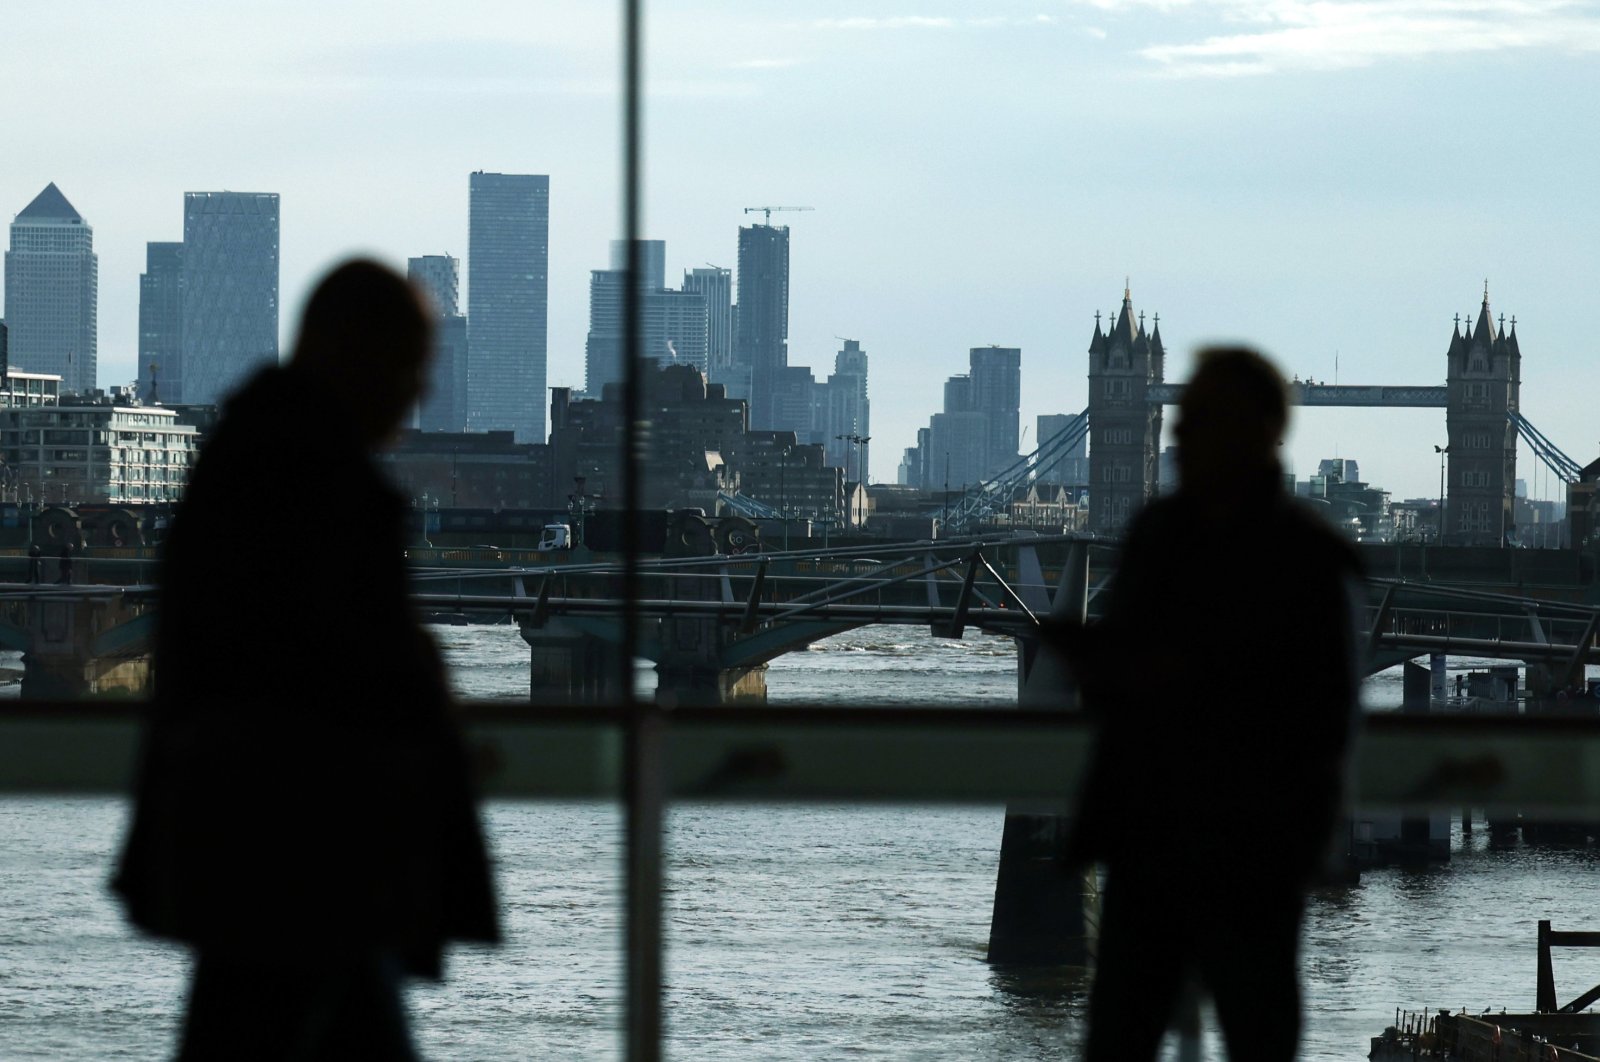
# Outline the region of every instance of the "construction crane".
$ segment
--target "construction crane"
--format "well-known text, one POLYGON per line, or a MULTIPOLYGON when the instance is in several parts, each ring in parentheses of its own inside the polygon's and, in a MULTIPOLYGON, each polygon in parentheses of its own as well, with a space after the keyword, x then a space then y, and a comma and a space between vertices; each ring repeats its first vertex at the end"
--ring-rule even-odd
POLYGON ((770 225, 770 215, 774 212, 798 212, 811 211, 816 208, 806 206, 760 206, 742 208, 745 214, 760 212, 764 214, 763 224, 770 225))

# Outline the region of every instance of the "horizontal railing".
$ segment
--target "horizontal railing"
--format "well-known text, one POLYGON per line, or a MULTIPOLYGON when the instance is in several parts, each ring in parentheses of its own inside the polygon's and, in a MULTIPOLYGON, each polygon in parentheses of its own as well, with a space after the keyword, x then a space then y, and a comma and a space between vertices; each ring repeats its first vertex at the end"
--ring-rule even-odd
MULTIPOLYGON (((1091 731, 1083 716, 1065 712, 1008 708, 739 707, 643 710, 660 722, 666 796, 678 800, 921 802, 1029 802, 1060 806, 1075 791, 1090 749, 1091 731)), ((1364 716, 1352 773, 1352 799, 1362 808, 1416 811, 1465 807, 1600 821, 1600 718, 1434 717, 1379 714, 1364 716)), ((459 708, 469 738, 491 767, 483 783, 489 797, 549 799, 620 799, 624 738, 633 715, 621 706, 547 707, 478 703, 459 708)), ((16 702, 0 708, 0 793, 124 794, 130 789, 143 709, 133 702, 16 702)), ((1249 770, 1249 763, 1231 762, 1217 770, 1249 770)))

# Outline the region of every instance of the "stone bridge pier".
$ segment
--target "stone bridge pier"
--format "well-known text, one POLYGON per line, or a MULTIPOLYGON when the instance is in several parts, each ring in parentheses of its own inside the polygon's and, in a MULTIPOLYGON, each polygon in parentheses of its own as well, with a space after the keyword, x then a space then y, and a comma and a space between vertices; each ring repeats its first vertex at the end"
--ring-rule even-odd
MULTIPOLYGON (((1098 899, 1095 869, 1068 873, 1063 858, 1073 819, 1060 807, 1007 806, 992 914, 987 960, 993 964, 1043 966, 1088 966, 1092 960, 1098 899)), ((1031 549, 1019 552, 1019 595, 1035 614, 1083 621, 1087 616, 1088 544, 1075 543, 1069 554, 1053 599, 1046 588, 1036 554, 1031 549)), ((1019 707, 1072 711, 1078 708, 1076 691, 1061 661, 1031 637, 1017 637, 1019 707)))
POLYGON ((0 621, 0 644, 23 652, 23 674, 20 693, 24 699, 75 699, 105 695, 144 696, 151 686, 150 640, 153 624, 149 605, 117 596, 81 596, 66 592, 49 592, 9 605, 0 621))
POLYGON ((763 704, 767 699, 766 663, 729 667, 722 660, 733 629, 726 623, 706 618, 674 616, 660 620, 660 652, 655 661, 658 678, 657 702, 669 707, 678 705, 763 704))

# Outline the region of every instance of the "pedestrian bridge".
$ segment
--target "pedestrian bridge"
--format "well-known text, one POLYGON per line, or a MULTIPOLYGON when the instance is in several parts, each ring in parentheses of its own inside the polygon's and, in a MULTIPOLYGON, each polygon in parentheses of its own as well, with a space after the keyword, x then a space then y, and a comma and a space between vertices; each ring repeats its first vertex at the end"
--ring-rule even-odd
MULTIPOLYGON (((498 551, 430 551, 414 559, 413 601, 435 622, 516 622, 530 648, 530 685, 540 701, 600 703, 617 699, 623 613, 631 607, 638 620, 637 654, 656 663, 663 699, 677 704, 763 700, 768 662, 823 638, 869 624, 924 625, 940 636, 959 638, 970 628, 1018 639, 1020 696, 1065 682, 1057 673, 1047 682, 1033 675, 1037 627, 1045 616, 1093 618, 1118 558, 1113 544, 1089 535, 1008 535, 754 554, 651 558, 639 563, 639 597, 630 605, 623 592, 627 572, 621 563, 577 554, 508 556, 498 551)), ((1419 656, 1444 653, 1529 663, 1530 685, 1560 688, 1581 680, 1583 664, 1595 661, 1596 618, 1600 613, 1591 561, 1572 552, 1387 546, 1369 550, 1363 618, 1369 672, 1419 656)), ((142 559, 94 556, 78 565, 94 583, 79 585, 0 584, 0 646, 29 654, 28 696, 73 696, 120 690, 137 694, 146 682, 154 587, 142 580, 142 559)), ((1248 661, 1252 631, 1239 630, 1240 660, 1248 661)))

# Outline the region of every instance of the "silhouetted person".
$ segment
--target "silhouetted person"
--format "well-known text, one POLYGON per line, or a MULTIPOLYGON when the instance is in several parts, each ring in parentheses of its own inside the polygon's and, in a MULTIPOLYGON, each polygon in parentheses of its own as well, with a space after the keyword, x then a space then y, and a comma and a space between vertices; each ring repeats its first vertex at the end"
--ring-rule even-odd
POLYGON ((72 548, 70 544, 64 543, 61 547, 59 553, 59 571, 57 584, 72 584, 73 568, 72 548))
POLYGON ((1356 703, 1358 676, 1350 581, 1359 569, 1353 548, 1285 492, 1277 452, 1287 420, 1286 386, 1271 364, 1250 349, 1203 350, 1196 373, 1183 392, 1176 429, 1180 486, 1174 494, 1151 502, 1133 521, 1100 624, 1056 630, 1099 727, 1069 854, 1074 865, 1102 861, 1107 872, 1086 1056, 1091 1061, 1153 1058, 1185 982, 1199 984, 1213 999, 1232 1060, 1291 1060, 1295 1055, 1301 1017, 1296 964, 1305 888, 1325 856, 1340 807, 1343 766, 1356 703))
POLYGON ((336 268, 311 295, 290 364, 263 370, 234 395, 196 468, 165 542, 154 654, 155 689, 133 824, 115 883, 134 922, 151 933, 191 944, 197 953, 181 1059, 414 1059, 400 988, 403 975, 438 977, 446 941, 497 939, 495 904, 461 736, 449 716, 444 665, 409 607, 403 552, 403 501, 380 477, 371 456, 420 396, 430 342, 428 316, 406 281, 381 265, 359 260, 336 268), (284 542, 264 498, 285 491, 348 549, 336 579, 306 569, 302 550, 284 542))
POLYGON ((28 554, 28 571, 27 582, 31 584, 39 584, 42 579, 42 548, 36 543, 29 545, 28 554))

